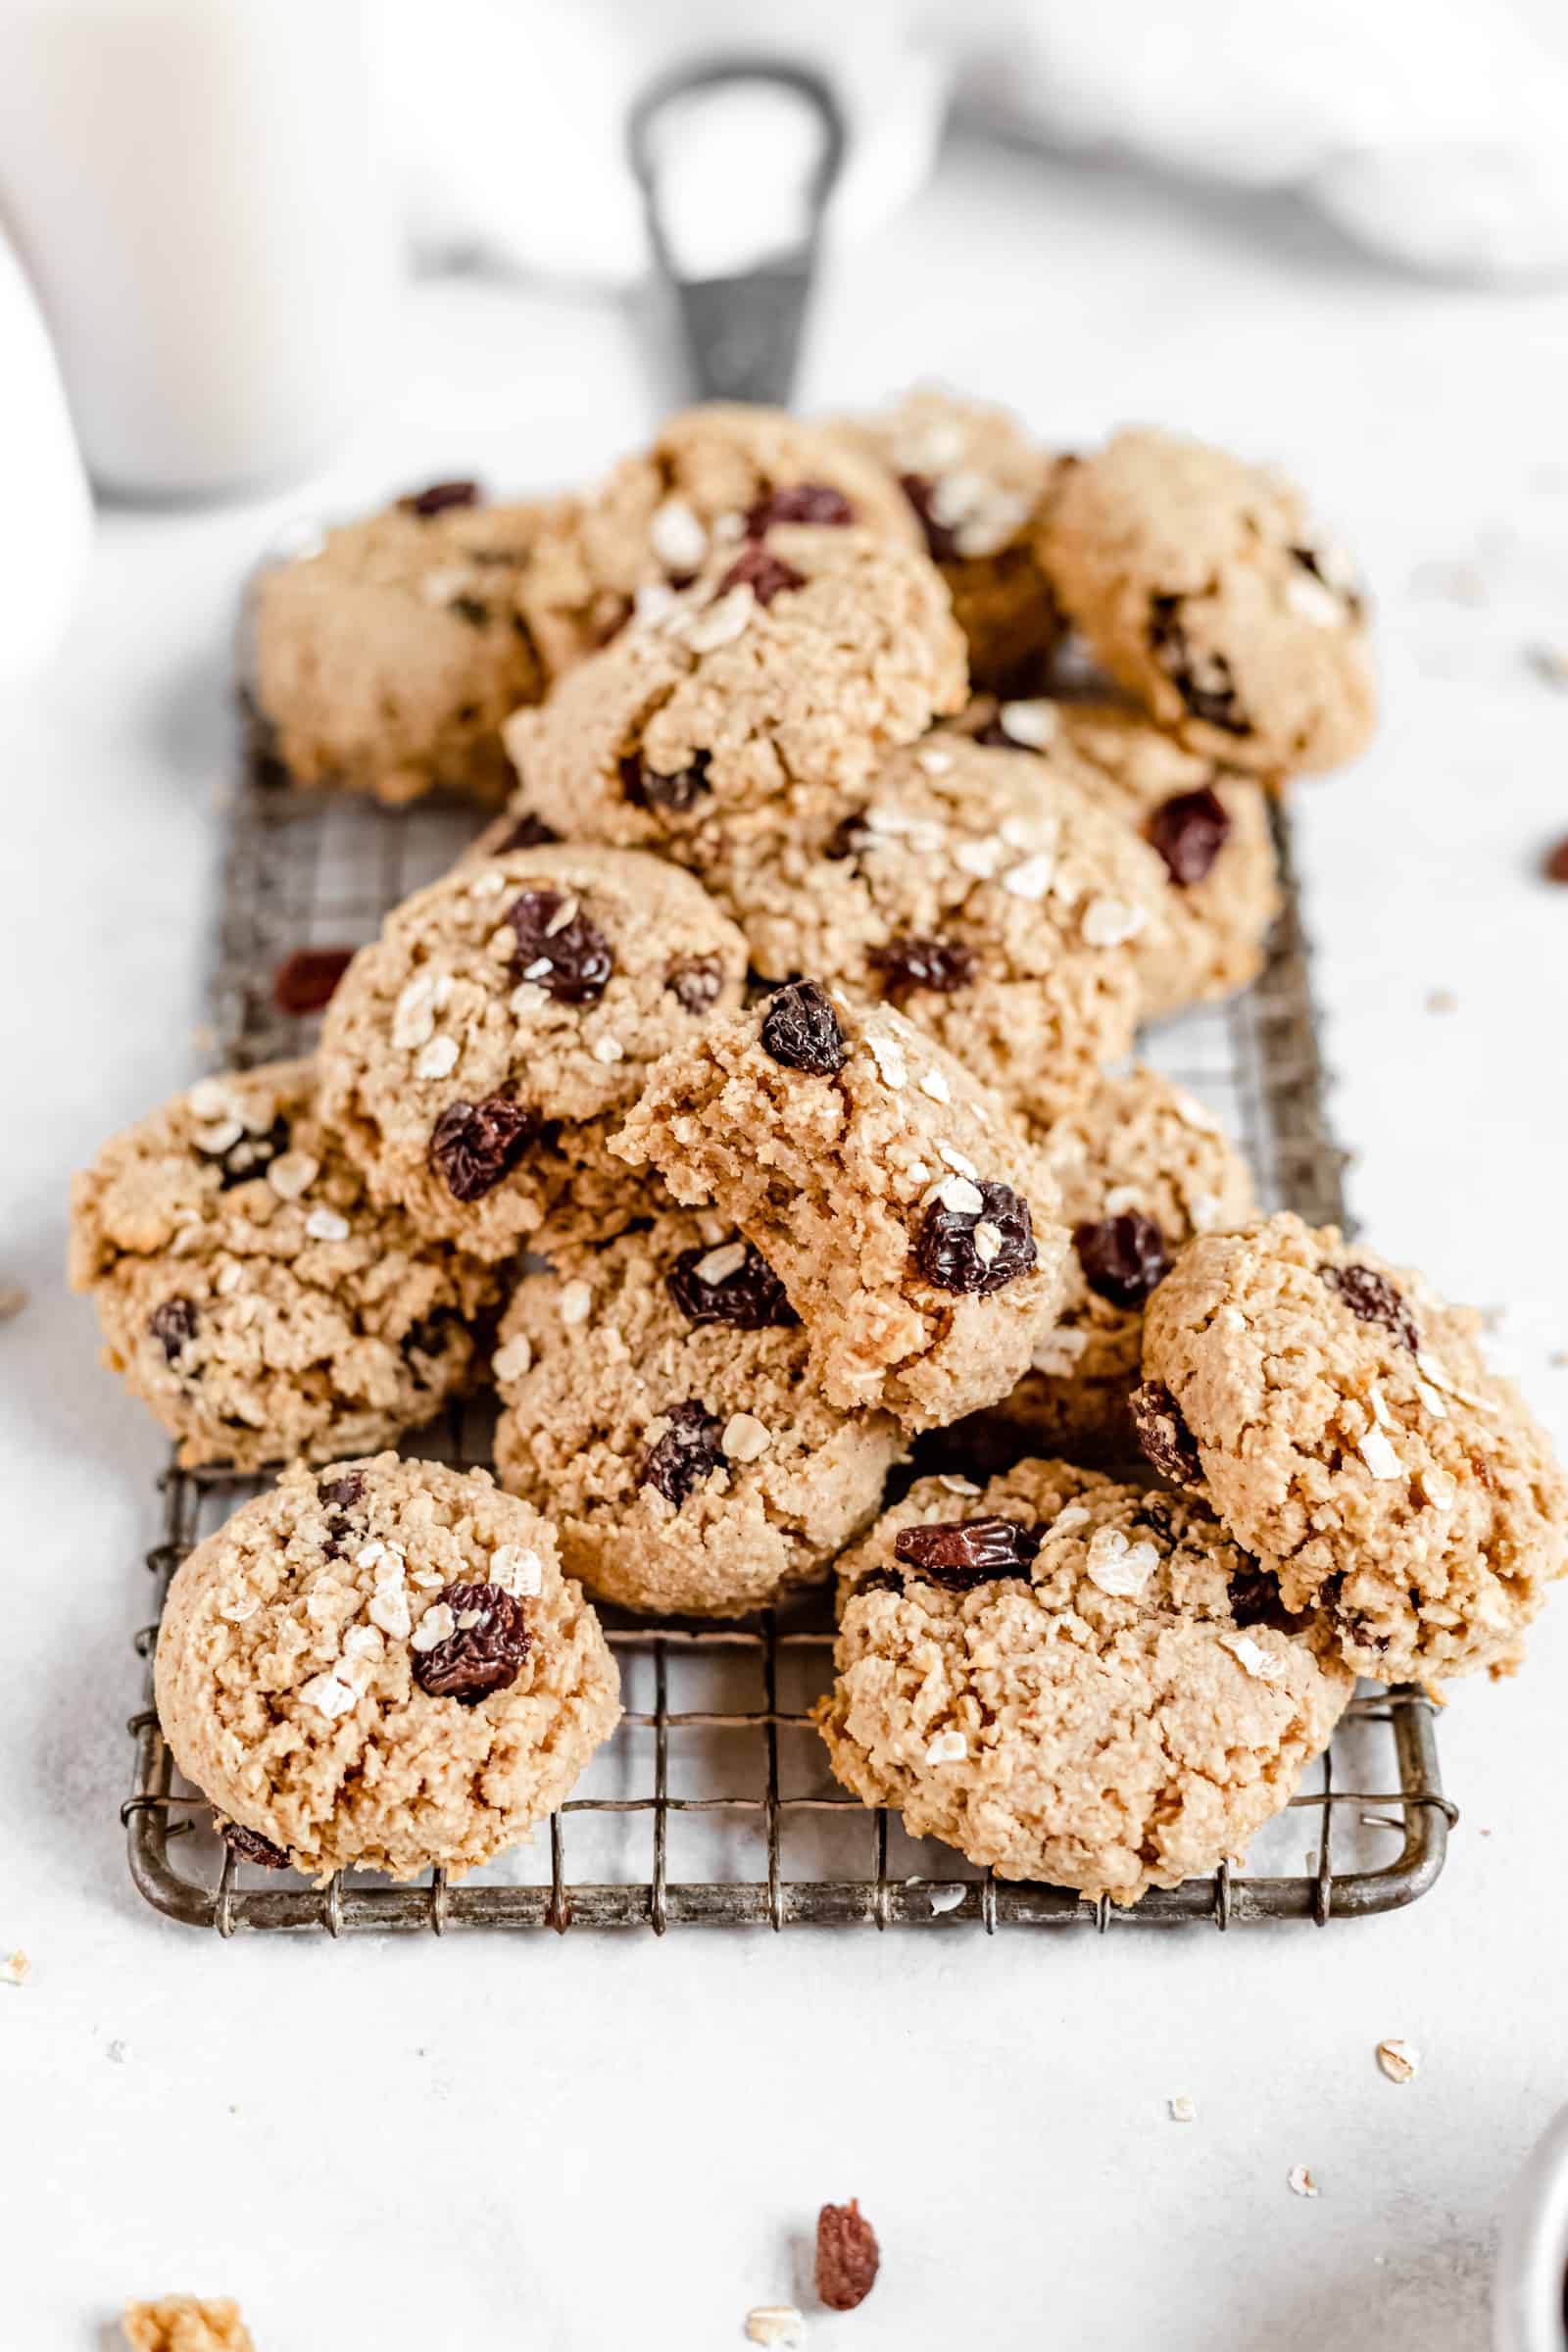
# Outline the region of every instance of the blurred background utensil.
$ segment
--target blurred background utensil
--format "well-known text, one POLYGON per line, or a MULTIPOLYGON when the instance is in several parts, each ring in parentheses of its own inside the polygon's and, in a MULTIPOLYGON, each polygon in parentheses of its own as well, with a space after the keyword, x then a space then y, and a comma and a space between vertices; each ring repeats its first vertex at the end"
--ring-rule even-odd
POLYGON ((833 90, 821 74, 788 60, 717 58, 678 67, 653 83, 632 108, 627 129, 628 154, 643 201, 654 279, 652 298, 666 329, 676 327, 684 382, 674 397, 788 405, 793 391, 826 212, 840 177, 846 147, 845 122, 833 90), (750 201, 740 217, 723 199, 736 171, 743 169, 750 201))

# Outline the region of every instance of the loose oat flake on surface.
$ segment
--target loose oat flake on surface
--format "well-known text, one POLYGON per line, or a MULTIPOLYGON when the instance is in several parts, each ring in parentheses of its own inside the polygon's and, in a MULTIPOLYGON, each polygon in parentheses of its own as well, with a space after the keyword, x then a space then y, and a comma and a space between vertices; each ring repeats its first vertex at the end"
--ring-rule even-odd
POLYGON ((1304 2198, 1316 2198, 1320 2192, 1312 2173, 1305 2165, 1299 2164, 1292 2168, 1288 2176, 1288 2186, 1295 2195, 1304 2198))
POLYGON ((784 2352, 800 2352, 807 2342, 805 2320, 799 2310, 792 2306, 755 2307, 746 2317, 746 2333, 749 2340, 760 2345, 784 2348, 784 2352))
POLYGON ((1381 2072, 1393 2082, 1403 2084, 1413 2080, 1419 2070, 1421 2055, 1417 2048, 1401 2038, 1389 2036, 1376 2045, 1376 2061, 1381 2072))
POLYGON ((25 1952, 18 1947, 0 1959, 0 1982, 19 1987, 26 1983, 31 1973, 31 1965, 25 1952))
POLYGON ((1172 2122, 1183 2124, 1196 2122, 1198 2112, 1195 2100, 1188 2094, 1177 2094, 1168 2100, 1169 2117, 1172 2122))

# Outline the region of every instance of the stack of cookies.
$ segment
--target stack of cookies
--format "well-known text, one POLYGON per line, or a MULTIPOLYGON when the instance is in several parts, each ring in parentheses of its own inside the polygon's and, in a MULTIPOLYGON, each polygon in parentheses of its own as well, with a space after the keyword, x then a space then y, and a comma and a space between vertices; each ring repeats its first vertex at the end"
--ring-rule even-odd
POLYGON ((588 1594, 645 1613, 732 1618, 837 1580, 837 1681, 815 1714, 838 1779, 997 1872, 1129 1902, 1239 1853, 1326 1743, 1355 1683, 1504 1671, 1568 1552, 1568 1491, 1526 1406, 1483 1365, 1472 1320, 1411 1275, 1254 1204, 1249 1170, 1209 1111, 1130 1055, 1140 1026, 1250 980, 1278 902, 1266 796, 1363 748, 1375 714, 1361 590, 1291 486, 1211 450, 1140 429, 1077 459, 1042 450, 1004 414, 920 392, 885 415, 812 427, 764 410, 695 410, 578 497, 492 508, 466 483, 438 484, 269 574, 258 601, 255 696, 272 755, 294 780, 405 801, 435 788, 505 806, 447 876, 398 906, 337 983, 314 1059, 212 1078, 107 1146, 75 1187, 72 1272, 96 1297, 112 1363, 178 1440, 185 1464, 290 1465, 177 1571, 158 1645, 157 1693, 167 1739, 243 1857, 308 1870, 472 1868, 555 1806, 617 1717, 615 1672, 588 1594), (485 1383, 500 1400, 493 1482, 381 1450, 485 1383))

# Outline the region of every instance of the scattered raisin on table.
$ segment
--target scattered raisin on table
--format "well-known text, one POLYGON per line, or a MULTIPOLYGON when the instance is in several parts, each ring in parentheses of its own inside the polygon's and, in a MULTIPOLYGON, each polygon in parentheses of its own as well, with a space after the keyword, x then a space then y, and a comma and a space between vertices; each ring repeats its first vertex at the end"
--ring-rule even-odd
POLYGON ((879 2272, 880 2253, 875 2231, 859 2210, 857 2198, 844 2205, 823 2204, 818 2215, 814 2280, 819 2299, 829 2310, 848 2311, 857 2308, 870 2292, 879 2272))
POLYGON ((278 967, 273 978, 273 998, 279 1011, 300 1018, 321 1010, 330 1001, 355 953, 351 947, 310 948, 293 951, 278 967))

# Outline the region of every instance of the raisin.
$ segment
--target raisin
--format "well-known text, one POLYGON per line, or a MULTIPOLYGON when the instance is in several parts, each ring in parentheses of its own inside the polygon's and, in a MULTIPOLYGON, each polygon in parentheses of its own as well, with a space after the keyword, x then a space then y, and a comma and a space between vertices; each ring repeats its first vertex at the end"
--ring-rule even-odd
POLYGON ((854 509, 843 493, 827 484, 803 482, 778 488, 753 504, 746 517, 747 536, 760 539, 774 523, 794 523, 832 526, 848 525, 854 521, 854 509))
POLYGON ((837 824, 822 846, 822 856, 829 860, 838 861, 848 858, 866 846, 865 809, 858 807, 846 814, 837 824))
POLYGON ((842 1069, 848 1057, 848 1047, 834 1007, 821 987, 811 980, 799 980, 782 987, 773 994, 760 1029, 760 1044, 775 1063, 818 1075, 832 1075, 842 1069))
POLYGON ((335 1511, 347 1511, 363 1497, 365 1484, 363 1474, 355 1471, 326 1480, 318 1481, 318 1492, 319 1498, 335 1511))
POLYGON ((1555 883, 1568 883, 1568 837, 1554 845, 1544 858, 1542 869, 1545 878, 1555 883))
POLYGON ((880 2255, 875 2231, 860 2212, 856 2198, 844 2206, 824 2204, 818 2214, 815 2261, 815 2286, 819 2299, 830 2310, 847 2311, 857 2308, 870 2292, 878 2274, 880 2255))
POLYGON ((264 1135, 245 1133, 221 1152, 206 1155, 216 1158, 220 1171, 220 1189, 225 1191, 262 1176, 272 1161, 290 1148, 290 1130, 287 1121, 278 1115, 264 1135))
POLYGON ((351 947, 302 949, 294 952, 277 967, 272 984, 273 1001, 281 1012, 297 1017, 318 1013, 329 1003, 355 953, 351 947))
POLYGON ((624 798, 634 806, 666 809, 676 812, 685 812, 711 790, 708 777, 710 754, 700 750, 686 768, 668 774, 652 770, 638 754, 624 757, 618 764, 624 798))
POLYGON ((453 1698, 467 1707, 515 1682, 531 1643, 522 1601, 500 1586, 487 1582, 453 1584, 441 1595, 456 1620, 454 1632, 431 1649, 414 1654, 414 1678, 427 1695, 453 1698))
POLYGON ((951 994, 972 982, 978 961, 974 949, 960 942, 913 935, 898 935, 883 946, 868 951, 867 962, 881 977, 883 995, 896 1002, 913 991, 926 990, 951 994))
POLYGON ((475 480, 450 480, 431 485, 420 491, 401 498, 398 503, 401 510, 421 518, 428 518, 452 509, 470 507, 479 504, 480 490, 475 480))
POLYGON ((689 958, 672 966, 666 977, 665 985, 685 1010, 694 1014, 706 1013, 715 1004, 723 986, 724 970, 722 959, 716 954, 689 958))
POLYGON ((689 1399, 668 1409, 666 1431, 645 1454, 638 1473, 637 1485, 651 1485, 678 1509, 697 1486, 710 1476, 721 1460, 719 1441, 724 1424, 698 1399, 689 1399))
POLYGON ((539 1129, 536 1115, 506 1095, 496 1094, 476 1103, 461 1100, 447 1106, 433 1129, 429 1146, 429 1160, 443 1178, 454 1200, 469 1203, 491 1192, 515 1165, 539 1129))
POLYGON ((1213 789, 1205 787, 1171 797, 1153 810, 1146 826, 1146 836, 1161 857, 1173 883, 1184 889, 1201 882, 1210 871, 1230 832, 1232 819, 1213 789))
POLYGON ((1386 1276, 1364 1264, 1354 1263, 1342 1267, 1324 1265, 1317 1269, 1324 1283, 1338 1294, 1357 1319, 1385 1326, 1398 1343, 1414 1354, 1419 1345, 1419 1331, 1399 1291, 1386 1276))
POLYGON ((1180 1486, 1197 1486, 1203 1480, 1197 1445, 1169 1389, 1156 1382, 1146 1382, 1131 1392, 1129 1402, 1135 1437, 1144 1456, 1158 1473, 1180 1486))
POLYGON ((160 1303, 149 1316, 148 1331, 163 1347, 167 1360, 172 1365, 195 1337, 198 1326, 198 1316, 195 1304, 186 1297, 177 1297, 160 1303))
POLYGON ((767 608, 778 594, 806 586, 805 576, 770 553, 755 538, 746 542, 740 553, 719 581, 717 593, 721 595, 741 585, 751 586, 758 605, 767 608))
POLYGON ((459 594, 453 598, 446 609, 476 629, 486 627, 491 616, 489 606, 468 594, 459 594))
POLYGON ((978 1187, 983 1204, 977 1209, 952 1209, 939 1199, 928 1208, 916 1245, 916 1265, 928 1281, 947 1291, 990 1297, 1035 1266, 1037 1254, 1028 1203, 1004 1184, 983 1183, 978 1187))
POLYGON ((1304 1620, 1299 1614, 1290 1611, 1284 1604, 1277 1577, 1253 1562, 1229 1579, 1229 1597, 1232 1616, 1239 1629, 1260 1626, 1287 1633, 1299 1631, 1304 1620))
POLYGON ((1028 1577, 1041 1544, 1041 1534, 1036 1526, 999 1516, 950 1523, 929 1523, 903 1529, 895 1539, 895 1558, 932 1582, 950 1590, 960 1590, 1001 1577, 1028 1577))
POLYGON ((915 473, 906 473, 899 476, 901 488, 920 522, 932 561, 941 564, 954 561, 958 553, 953 530, 937 520, 933 511, 935 485, 930 477, 915 473))
POLYGON ((516 936, 517 946, 511 963, 514 975, 528 979, 557 1001, 571 1004, 595 1002, 604 994, 615 962, 612 948, 599 927, 560 891, 546 889, 523 891, 502 918, 516 936))
POLYGON ((1236 736, 1250 733, 1250 725, 1240 706, 1230 665, 1222 655, 1211 654, 1195 657, 1179 614, 1182 599, 1175 595, 1155 595, 1151 600, 1149 645, 1158 666, 1170 679, 1191 715, 1236 736))
POLYGON ((495 846, 492 855, 499 856, 514 851, 555 844, 562 838, 554 829, 530 811, 520 815, 507 833, 495 846))
POLYGON ((698 1247, 682 1252, 667 1276, 667 1289, 676 1305, 694 1326, 719 1324, 746 1331, 793 1325, 799 1320, 776 1274, 750 1242, 745 1243, 743 1259, 730 1273, 715 1280, 706 1279, 699 1269, 716 1252, 698 1247))
POLYGON ((414 1323, 400 1340, 400 1350, 406 1360, 416 1354, 439 1360, 450 1345, 454 1330, 461 1321, 455 1309, 448 1307, 439 1309, 414 1323))
POLYGON ((285 1851, 260 1833, 230 1820, 220 1825, 219 1835, 237 1859, 270 1869, 288 1868, 288 1857, 285 1851))
POLYGON ((1080 1223, 1072 1233, 1073 1246, 1089 1288, 1121 1309, 1137 1307, 1168 1273, 1171 1261, 1161 1229, 1153 1219, 1131 1210, 1097 1221, 1080 1223))

